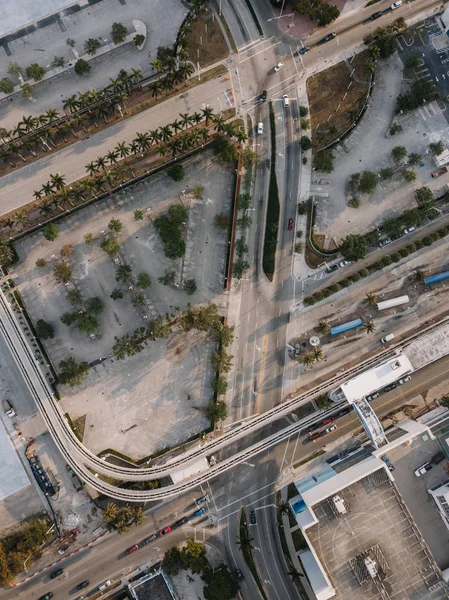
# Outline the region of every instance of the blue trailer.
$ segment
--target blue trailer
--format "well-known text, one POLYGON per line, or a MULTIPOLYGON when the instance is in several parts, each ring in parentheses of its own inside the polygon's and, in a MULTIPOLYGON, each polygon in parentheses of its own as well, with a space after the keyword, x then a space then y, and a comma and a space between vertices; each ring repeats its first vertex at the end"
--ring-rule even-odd
POLYGON ((424 278, 424 283, 425 285, 429 285, 437 283, 444 280, 449 279, 449 271, 447 271, 424 278))
POLYGON ((359 327, 363 324, 361 319, 357 319, 331 328, 331 332, 330 330, 331 335, 337 335, 359 327))

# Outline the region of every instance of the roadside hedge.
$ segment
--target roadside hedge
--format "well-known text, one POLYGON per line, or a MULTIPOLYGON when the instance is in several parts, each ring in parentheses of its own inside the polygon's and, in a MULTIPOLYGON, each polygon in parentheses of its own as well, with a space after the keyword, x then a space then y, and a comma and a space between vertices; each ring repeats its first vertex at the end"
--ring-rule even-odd
POLYGON ((279 220, 280 208, 277 181, 275 169, 276 161, 276 134, 274 113, 271 102, 270 105, 271 146, 271 168, 269 188, 267 212, 264 241, 263 254, 263 270, 270 281, 272 280, 275 268, 275 258, 279 225, 279 220))
POLYGON ((444 227, 431 234, 429 234, 409 244, 397 252, 385 256, 381 259, 362 269, 354 273, 348 277, 330 285, 328 287, 318 291, 311 295, 304 298, 304 305, 311 306, 333 294, 337 293, 340 289, 348 287, 373 273, 382 269, 387 266, 399 261, 418 250, 424 246, 428 247, 440 239, 446 237, 449 232, 448 227, 444 227))

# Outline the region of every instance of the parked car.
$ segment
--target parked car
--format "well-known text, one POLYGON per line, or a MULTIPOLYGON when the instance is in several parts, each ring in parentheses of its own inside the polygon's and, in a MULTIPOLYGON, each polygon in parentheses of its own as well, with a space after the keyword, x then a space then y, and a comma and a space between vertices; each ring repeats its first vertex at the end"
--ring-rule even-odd
POLYGON ((320 427, 320 424, 318 423, 314 423, 307 428, 306 432, 309 433, 313 432, 314 431, 320 427))
POLYGON ((171 532, 171 527, 169 526, 163 529, 159 532, 159 536, 163 536, 171 532))
POLYGON ((383 391, 385 393, 390 391, 396 388, 396 383, 393 383, 383 388, 382 392, 383 391))
POLYGON ((407 376, 405 377, 400 379, 398 382, 399 385, 402 385, 407 382, 411 380, 411 376, 407 376))
POLYGON ((329 427, 325 429, 324 433, 327 434, 337 429, 337 425, 335 424, 334 424, 329 427))
POLYGON ((391 240, 390 236, 379 241, 379 247, 382 248, 392 243, 392 238, 391 240))
POLYGON ((130 554, 138 550, 139 548, 140 547, 136 544, 126 550, 126 554, 130 554))
POLYGON ((241 570, 237 568, 235 572, 236 573, 236 577, 239 581, 243 581, 244 579, 244 578, 243 574, 241 570))
POLYGON ((112 583, 109 579, 102 584, 99 585, 99 590, 102 591, 108 588, 112 585, 112 583))
POLYGON ((323 420, 322 425, 327 425, 334 422, 335 420, 335 418, 334 417, 330 417, 323 420))
POLYGON ((303 55, 309 51, 310 49, 310 47, 308 46, 304 46, 298 50, 298 55, 303 55))
POLYGON ((264 90, 261 95, 261 100, 265 102, 267 98, 267 92, 268 91, 264 90))
POLYGON ((209 497, 206 493, 206 495, 194 501, 197 506, 201 506, 199 505, 204 504, 208 502, 209 502, 209 497))
POLYGON ((317 42, 316 45, 320 45, 324 44, 333 39, 338 35, 335 33, 330 33, 328 34, 317 42))
POLYGON ((294 347, 295 351, 295 357, 299 356, 300 354, 300 344, 297 342, 294 347))
POLYGON ((376 392, 366 397, 366 400, 369 402, 379 397, 380 396, 380 392, 376 392))
POLYGON ((278 72, 284 65, 284 63, 283 62, 279 62, 274 68, 274 72, 278 72))
POLYGON ((194 512, 194 516, 197 517, 202 516, 204 513, 205 515, 206 509, 203 507, 194 512))
POLYGON ((285 108, 289 106, 289 98, 287 94, 284 94, 283 97, 283 107, 285 108))
POLYGON ((50 578, 53 579, 59 576, 64 572, 62 568, 60 568, 54 571, 50 574, 50 578))
POLYGON ((344 416, 350 413, 352 409, 352 408, 349 408, 349 407, 342 410, 338 413, 337 414, 337 418, 343 417, 344 416))
POLYGON ((89 586, 89 580, 85 580, 76 586, 77 589, 80 590, 85 588, 89 586))
POLYGON ((407 228, 406 227, 403 231, 403 234, 406 235, 407 235, 417 230, 416 226, 412 226, 407 228))
POLYGON ((426 462, 417 469, 416 469, 414 473, 416 477, 419 477, 429 471, 433 468, 432 464, 430 462, 426 462))
POLYGON ((289 218, 288 223, 288 230, 292 230, 294 225, 294 221, 293 218, 289 218))
POLYGON ((329 266, 326 268, 326 272, 329 273, 331 273, 337 270, 339 266, 338 264, 334 264, 334 265, 329 266))
POLYGON ((319 431, 317 431, 317 432, 309 434, 309 440, 312 441, 316 440, 317 439, 321 436, 321 432, 319 431))
POLYGON ((257 128, 257 134, 259 135, 263 134, 264 129, 263 124, 262 122, 259 122, 257 128))
POLYGON ((147 544, 151 543, 157 539, 157 535, 156 534, 152 534, 152 535, 144 539, 142 542, 143 545, 147 545, 147 544))
POLYGON ((400 7, 402 4, 403 3, 402 0, 396 0, 390 7, 390 8, 392 11, 400 7))
POLYGON ((385 462, 387 466, 390 471, 394 471, 395 467, 392 464, 388 456, 385 455, 380 458, 385 462))
POLYGON ((255 525, 257 522, 256 514, 254 510, 251 510, 249 514, 250 519, 250 523, 253 525, 255 525))
POLYGON ((345 259, 346 260, 341 261, 338 265, 339 268, 343 268, 352 264, 353 262, 353 261, 345 259))
POLYGON ((40 597, 39 600, 51 600, 53 598, 53 594, 52 592, 48 592, 48 593, 40 597))
POLYGON ((371 20, 375 20, 379 18, 383 15, 383 11, 378 11, 374 13, 368 18, 371 20))
POLYGON ((173 527, 178 528, 176 527, 180 527, 186 523, 188 519, 186 518, 188 517, 184 517, 174 523, 173 527))
POLYGON ((58 554, 63 555, 69 548, 69 546, 68 545, 64 545, 58 550, 58 554))

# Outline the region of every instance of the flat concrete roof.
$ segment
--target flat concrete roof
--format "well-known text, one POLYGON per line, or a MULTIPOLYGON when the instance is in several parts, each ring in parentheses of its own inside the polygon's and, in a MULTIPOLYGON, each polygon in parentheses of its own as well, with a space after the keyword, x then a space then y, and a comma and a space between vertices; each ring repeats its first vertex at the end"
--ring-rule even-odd
POLYGON ((449 324, 440 327, 420 337, 413 341, 408 345, 404 347, 403 352, 409 359, 414 369, 419 369, 449 354, 449 324))
POLYGON ((143 577, 141 582, 133 582, 129 587, 133 597, 139 600, 173 600, 174 597, 169 589, 161 572, 150 578, 143 577))
POLYGON ((308 528, 305 533, 339 597, 349 600, 380 600, 384 598, 412 598, 416 600, 438 600, 449 597, 447 589, 434 560, 418 531, 394 484, 389 478, 386 470, 381 468, 338 492, 349 506, 347 514, 339 518, 335 516, 328 498, 312 506, 319 523, 308 528), (379 577, 360 584, 350 564, 358 555, 374 548, 379 548, 388 568, 379 577))
POLYGON ((0 36, 4 35, 56 12, 68 6, 75 4, 83 5, 86 3, 82 0, 77 1, 71 0, 41 0, 37 2, 34 0, 2 0, 1 4, 2 12, 2 18, 0 24, 0 36))
POLYGON ((12 444, 9 436, 2 421, 0 420, 0 500, 6 498, 31 484, 30 480, 12 444))
POLYGON ((408 373, 412 372, 414 369, 407 355, 400 354, 395 357, 354 377, 341 385, 341 389, 350 403, 368 395, 392 383, 408 373))

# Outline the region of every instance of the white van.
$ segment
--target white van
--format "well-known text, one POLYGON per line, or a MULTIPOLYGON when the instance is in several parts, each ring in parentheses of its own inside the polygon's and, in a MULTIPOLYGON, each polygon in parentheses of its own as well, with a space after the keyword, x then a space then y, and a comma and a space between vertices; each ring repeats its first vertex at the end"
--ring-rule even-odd
POLYGON ((332 500, 335 508, 337 512, 341 515, 346 515, 347 511, 345 504, 342 498, 338 495, 337 495, 332 498, 332 500))
POLYGON ((288 95, 284 94, 286 95, 283 95, 283 104, 284 108, 285 108, 289 106, 289 99, 288 95))
POLYGON ((257 126, 257 133, 258 135, 263 134, 264 129, 263 127, 263 123, 261 122, 259 122, 257 126))
POLYGON ((381 338, 381 343, 384 344, 388 342, 389 342, 395 338, 395 335, 392 333, 391 333, 387 335, 386 336, 381 338))

